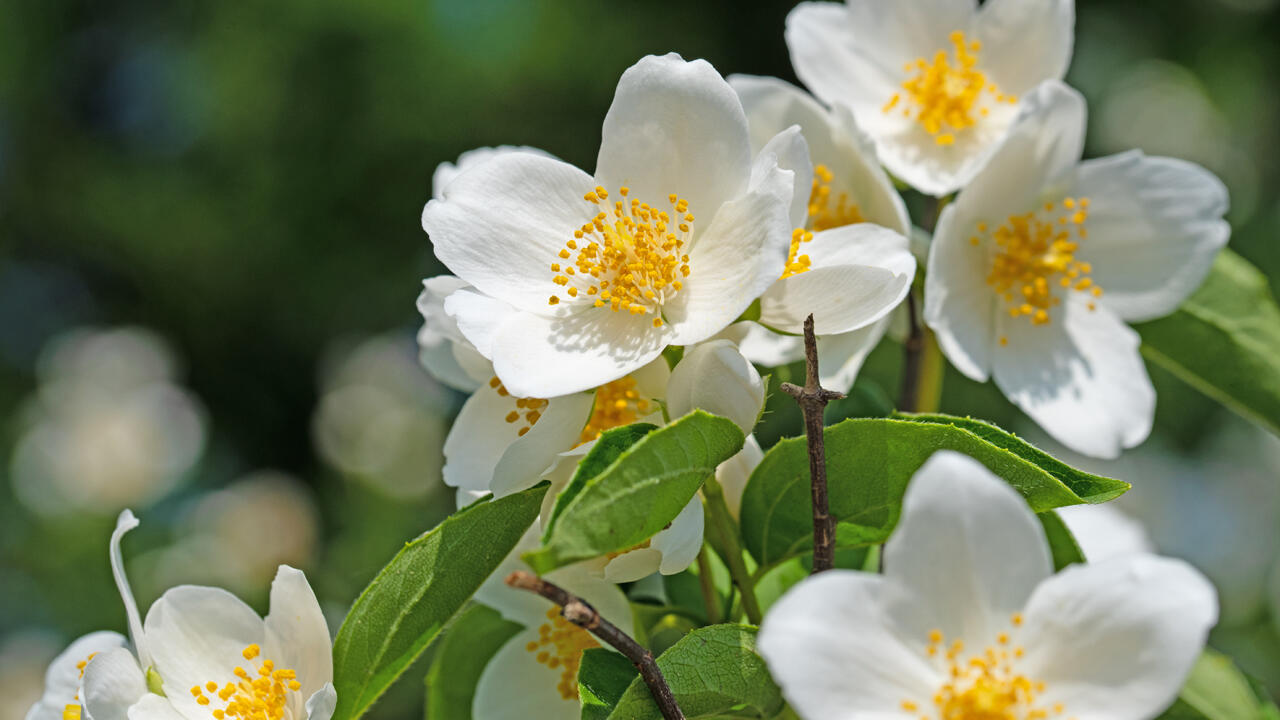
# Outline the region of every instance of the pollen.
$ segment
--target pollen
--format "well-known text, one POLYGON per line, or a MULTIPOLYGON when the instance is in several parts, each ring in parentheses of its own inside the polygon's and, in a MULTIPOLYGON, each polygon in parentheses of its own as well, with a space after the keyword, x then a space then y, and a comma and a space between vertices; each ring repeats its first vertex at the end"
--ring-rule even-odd
POLYGON ((538 640, 526 644, 526 650, 533 655, 538 663, 561 672, 557 689, 563 699, 574 700, 578 699, 577 676, 583 651, 600 646, 587 631, 565 620, 560 614, 557 608, 551 608, 546 613, 547 623, 540 625, 538 640))
POLYGON ((851 202, 848 193, 840 192, 833 197, 832 185, 835 181, 835 176, 826 165, 820 164, 814 167, 814 176, 808 206, 809 229, 817 232, 842 226, 864 222, 865 220, 857 205, 851 202))
POLYGON ((500 379, 495 376, 488 381, 488 387, 501 397, 510 398, 515 406, 503 417, 506 423, 515 427, 519 437, 523 437, 538 422, 549 403, 546 399, 538 398, 514 398, 502 383, 500 379))
POLYGON ((551 281, 557 288, 547 301, 554 306, 562 301, 561 291, 571 299, 592 297, 591 306, 629 314, 654 316, 653 327, 663 327, 659 321, 662 305, 682 289, 682 280, 690 275, 688 248, 692 238, 694 217, 687 201, 676 194, 668 194, 666 207, 655 207, 630 196, 630 188, 621 187, 617 199, 608 202, 609 194, 605 188, 598 187, 583 196, 584 201, 597 206, 595 214, 572 232, 573 236, 557 254, 557 261, 550 263, 551 281))
POLYGON ((1084 225, 1087 217, 1088 198, 1066 198, 1060 203, 1045 203, 1040 209, 1021 215, 1010 216, 1005 223, 987 234, 979 224, 979 232, 991 241, 992 259, 986 282, 1006 304, 1008 314, 1014 318, 1025 317, 1034 325, 1050 324, 1053 308, 1061 304, 1064 292, 1083 292, 1095 298, 1103 294, 1091 277, 1092 265, 1077 258, 1081 242, 1085 239, 1084 225), (1055 215, 1055 209, 1060 207, 1063 214, 1055 215))
POLYGON ((981 42, 968 40, 962 30, 950 33, 951 51, 939 49, 931 61, 921 57, 903 67, 909 77, 902 85, 901 92, 894 93, 881 109, 886 115, 905 103, 904 116, 911 117, 932 136, 939 146, 953 145, 957 140, 958 134, 975 126, 979 119, 989 115, 991 104, 1016 104, 1016 96, 1002 94, 978 67, 981 42))
MULTIPOLYGON (((252 673, 242 667, 235 667, 227 673, 235 678, 221 682, 210 680, 203 684, 191 687, 190 692, 197 704, 204 707, 211 707, 216 701, 219 705, 210 711, 214 720, 224 720, 228 717, 244 720, 282 720, 286 714, 288 703, 293 694, 301 690, 296 671, 289 668, 276 668, 274 661, 264 657, 252 673)), ((260 645, 252 644, 242 650, 242 655, 248 662, 257 659, 261 653, 260 645)))
POLYGON ((944 680, 932 698, 925 702, 905 698, 901 703, 902 710, 915 714, 923 707, 931 704, 935 709, 920 716, 927 719, 936 717, 940 720, 1048 720, 1052 718, 1073 719, 1065 716, 1065 707, 1060 701, 1047 706, 1041 701, 1046 689, 1045 683, 1029 677, 1017 669, 1015 660, 1022 654, 1012 655, 1007 646, 1012 632, 1021 625, 1021 616, 1014 616, 1010 621, 1010 628, 996 636, 996 642, 966 655, 961 642, 955 641, 948 646, 941 632, 936 630, 930 633, 926 653, 944 680))
POLYGON ((627 376, 597 388, 592 413, 579 438, 579 445, 597 439, 604 431, 633 423, 648 415, 656 410, 654 403, 650 400, 641 396, 634 378, 627 376))

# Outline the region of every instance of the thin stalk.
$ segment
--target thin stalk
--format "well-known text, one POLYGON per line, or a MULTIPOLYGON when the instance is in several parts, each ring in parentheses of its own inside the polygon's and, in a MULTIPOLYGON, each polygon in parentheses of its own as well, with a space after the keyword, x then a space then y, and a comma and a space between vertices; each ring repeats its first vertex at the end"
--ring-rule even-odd
POLYGON ((697 559, 701 592, 706 610, 708 624, 718 624, 722 621, 719 600, 715 589, 713 572, 706 544, 700 549, 697 559))
POLYGON ((763 617, 755 593, 754 583, 743 559, 743 552, 739 539, 738 529, 725 500, 723 489, 714 477, 710 477, 704 484, 702 490, 708 522, 708 530, 713 540, 712 544, 721 555, 735 584, 741 592, 741 602, 749 623, 758 625, 763 617))

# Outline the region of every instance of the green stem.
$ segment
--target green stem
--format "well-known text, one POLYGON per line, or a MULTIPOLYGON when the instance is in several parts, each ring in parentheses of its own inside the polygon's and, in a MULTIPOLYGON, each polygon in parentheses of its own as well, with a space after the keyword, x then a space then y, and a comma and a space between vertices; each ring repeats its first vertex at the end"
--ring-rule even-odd
POLYGON ((934 413, 939 412, 946 364, 935 335, 931 330, 925 328, 923 332, 923 346, 919 367, 919 378, 917 382, 917 405, 914 411, 922 413, 934 413))
POLYGON ((717 624, 721 623, 719 600, 716 592, 713 573, 707 547, 705 543, 699 552, 697 559, 701 591, 706 611, 706 617, 708 624, 717 624))
POLYGON ((725 501, 723 489, 714 477, 709 477, 705 483, 702 490, 708 522, 711 544, 722 557, 736 586, 740 589, 742 605, 749 623, 759 625, 763 618, 754 589, 754 582, 743 560, 743 553, 736 524, 725 501))

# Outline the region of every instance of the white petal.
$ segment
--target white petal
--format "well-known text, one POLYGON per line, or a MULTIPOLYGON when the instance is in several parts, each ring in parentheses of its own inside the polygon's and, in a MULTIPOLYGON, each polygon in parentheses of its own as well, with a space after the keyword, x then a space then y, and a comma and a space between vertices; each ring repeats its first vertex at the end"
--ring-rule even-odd
POLYGON ((1154 717, 1173 701, 1205 643, 1206 635, 1217 619, 1217 602, 1213 586, 1197 571, 1182 561, 1145 555, 1136 555, 1093 564, 1072 566, 1042 584, 1031 598, 1025 613, 1025 625, 1019 639, 1026 647, 1023 671, 1046 684, 1045 703, 1062 702, 1067 716, 1103 720, 1154 717))
POLYGON ((1000 317, 1000 336, 1008 338, 1008 346, 995 348, 994 378, 1001 391, 1058 441, 1076 451, 1093 457, 1114 458, 1125 448, 1135 447, 1148 437, 1154 420, 1155 394, 1139 352, 1140 337, 1102 304, 1090 311, 1085 293, 1069 292, 1049 324, 1037 326, 1022 318, 1000 317))
POLYGON ((659 571, 665 575, 676 574, 688 568, 695 560, 702 546, 704 527, 704 513, 700 496, 695 495, 669 526, 654 536, 650 546, 662 553, 662 559, 659 571))
POLYGON ((1011 616, 1023 608, 1035 587, 1053 572, 1044 531, 1024 499, 1014 489, 973 458, 949 451, 939 451, 914 475, 904 498, 901 520, 885 548, 886 576, 913 592, 926 612, 920 617, 932 627, 911 628, 915 636, 924 638, 933 630, 940 630, 949 642, 958 639, 975 648, 989 643, 1001 629, 1007 628, 1011 616))
POLYGON ((726 417, 733 421, 748 435, 758 420, 765 398, 764 382, 755 367, 741 354, 733 343, 727 340, 711 340, 689 349, 671 373, 666 394, 669 414, 673 419, 684 415, 697 408, 726 417))
POLYGON ((84 669, 82 698, 85 714, 95 720, 127 720, 129 708, 148 693, 143 672, 132 652, 124 648, 116 648, 99 653, 84 669))
POLYGON ((445 461, 443 476, 447 485, 479 491, 489 491, 500 497, 531 487, 556 460, 557 455, 575 445, 591 413, 593 396, 586 392, 549 399, 536 423, 529 427, 526 416, 529 411, 517 407, 517 398, 509 394, 504 396, 486 383, 467 400, 447 436, 443 450, 445 461), (519 413, 517 422, 506 422, 511 412, 519 413), (523 436, 518 433, 527 426, 528 430, 523 436))
POLYGON ((456 321, 445 312, 444 304, 446 297, 456 291, 471 287, 462 280, 447 275, 424 279, 424 289, 417 299, 417 308, 425 320, 417 335, 420 362, 433 376, 451 387, 467 393, 473 390, 493 375, 491 364, 465 338, 458 328, 456 321))
POLYGON ((605 561, 600 569, 605 581, 612 583, 633 582, 658 572, 663 562, 663 553, 656 548, 646 547, 626 551, 613 558, 600 558, 605 561))
POLYGON ((1115 502, 1097 505, 1081 505, 1059 508, 1057 512, 1068 528, 1088 560, 1094 563, 1116 557, 1140 553, 1153 553, 1156 548, 1143 524, 1115 507, 1115 502))
MULTIPOLYGON (((148 694, 128 709, 128 720, 187 720, 182 713, 178 711, 168 699, 159 695, 148 694)), ((202 718, 208 716, 208 711, 201 707, 201 714, 191 716, 195 718, 202 718)))
POLYGON ((1172 313, 1204 280, 1219 250, 1227 244, 1231 228, 1223 218, 1228 208, 1228 191, 1219 179, 1203 168, 1181 160, 1144 156, 1140 150, 1081 163, 1072 194, 1089 198, 1086 240, 1082 241, 1077 258, 1092 263, 1092 278, 1105 292, 1101 302, 1131 323, 1152 319, 1172 313))
POLYGON ((491 488, 495 495, 500 497, 532 487, 555 462, 558 454, 571 448, 579 442, 583 428, 591 416, 594 398, 592 393, 576 393, 551 399, 538 422, 522 437, 518 437, 504 451, 494 470, 491 488))
POLYGON ((520 312, 509 304, 483 294, 473 289, 462 289, 453 292, 444 299, 443 307, 448 316, 454 321, 465 341, 471 344, 482 357, 489 358, 493 355, 493 340, 498 328, 504 321, 520 312))
POLYGON ((907 238, 898 233, 876 225, 867 223, 840 227, 817 233, 811 241, 801 246, 800 253, 810 256, 811 270, 778 280, 761 298, 761 323, 786 332, 802 333, 805 318, 811 313, 815 317, 815 332, 821 335, 849 332, 869 325, 884 317, 905 298, 915 273, 915 260, 909 251, 907 238))
POLYGON ((211 681, 221 684, 238 681, 233 672, 235 667, 248 665, 241 653, 248 645, 265 643, 265 625, 255 612, 232 594, 218 588, 195 586, 179 586, 169 590, 151 606, 145 621, 145 630, 152 647, 154 667, 162 679, 165 693, 178 711, 192 718, 207 718, 208 709, 197 704, 188 689, 211 681))
POLYGON ((847 393, 852 388, 862 364, 884 335, 891 322, 891 315, 887 315, 874 323, 850 332, 824 336, 819 339, 818 349, 821 384, 827 389, 847 393))
POLYGON ((903 701, 913 701, 927 708, 943 678, 923 657, 924 639, 917 647, 908 645, 888 610, 899 591, 881 576, 834 569, 809 578, 792 588, 772 607, 762 623, 757 646, 791 706, 804 718, 906 720, 911 717, 902 710, 903 701))
POLYGON ((45 687, 41 697, 28 711, 27 720, 61 720, 65 705, 77 704, 76 697, 81 687, 81 670, 79 663, 89 661, 91 655, 108 652, 126 646, 128 640, 117 632, 99 631, 82 636, 74 641, 50 663, 45 676, 45 687))
POLYGON ((331 683, 326 682, 321 689, 314 693, 306 702, 305 706, 307 720, 330 720, 336 707, 337 697, 336 690, 331 683))
POLYGON ((522 308, 541 311, 547 308, 548 298, 559 289, 549 268, 576 229, 595 214, 595 206, 582 199, 596 184, 578 168, 554 159, 523 153, 509 153, 494 157, 460 174, 446 187, 443 200, 431 200, 423 210, 422 223, 432 240, 436 255, 454 274, 477 288, 480 292, 522 308))
POLYGON ((581 710, 577 697, 563 698, 557 688, 562 679, 563 667, 554 669, 536 662, 535 655, 527 650, 527 645, 539 639, 536 623, 503 645, 484 669, 477 683, 470 716, 487 720, 528 720, 532 718, 551 720, 578 720, 581 710))
POLYGON ((499 155, 515 152, 530 153, 546 157, 554 157, 539 149, 525 146, 505 146, 483 147, 463 152, 458 158, 455 164, 447 161, 439 164, 433 174, 432 181, 432 195, 434 199, 443 199, 445 187, 461 173, 481 163, 499 155))
POLYGON ((941 349, 953 366, 969 378, 984 383, 990 376, 993 349, 996 343, 997 305, 998 295, 985 281, 990 269, 988 253, 984 248, 974 247, 960 237, 963 231, 956 207, 952 206, 943 210, 929 255, 924 297, 924 320, 935 333, 941 349))
POLYGON ((979 12, 976 31, 982 45, 980 55, 981 70, 1003 93, 1021 96, 1044 80, 1059 80, 1064 77, 1071 58, 1074 35, 1074 0, 987 0, 979 12))
POLYGON ((271 587, 269 614, 265 617, 266 640, 264 656, 271 658, 278 668, 295 669, 300 686, 300 697, 309 697, 333 679, 332 644, 326 622, 316 597, 303 572, 286 565, 280 565, 271 587))
POLYGON ((716 467, 715 476, 723 490, 726 503, 731 513, 735 518, 739 517, 742 496, 751 474, 763 459, 763 451, 753 434, 749 434, 746 438, 743 449, 716 467))
MULTIPOLYGON (((866 220, 905 233, 909 231, 910 223, 905 204, 879 163, 870 137, 858 127, 851 111, 841 103, 830 112, 804 91, 776 78, 734 74, 728 80, 742 100, 751 130, 753 147, 761 147, 777 133, 793 125, 801 127, 812 163, 825 165, 834 177, 830 190, 837 197, 844 192, 866 220)), ((812 187, 806 180, 813 174, 797 174, 796 198, 807 207, 812 187)))
POLYGON ((740 195, 746 188, 751 166, 751 152, 746 120, 738 98, 717 71, 703 59, 687 62, 674 53, 663 56, 647 56, 625 71, 619 81, 615 96, 604 122, 595 178, 611 192, 628 185, 632 197, 654 205, 673 193, 688 200, 690 211, 697 217, 711 218, 723 203, 740 195))
POLYGON ((550 398, 591 389, 625 376, 649 363, 661 354, 671 334, 667 326, 655 328, 649 315, 635 315, 603 308, 590 308, 555 319, 521 312, 509 316, 494 330, 492 358, 496 373, 510 392, 518 397, 550 398))
POLYGON ((782 274, 790 246, 791 226, 788 215, 795 178, 793 172, 779 168, 773 155, 762 154, 752 174, 752 187, 747 194, 725 204, 711 221, 710 226, 697 237, 689 253, 690 272, 683 290, 664 306, 664 314, 672 330, 671 344, 689 345, 709 338, 729 325, 782 274))
POLYGON ((801 129, 798 125, 791 125, 781 130, 765 144, 760 151, 760 155, 773 155, 777 160, 777 167, 793 172, 795 180, 792 199, 788 213, 789 224, 795 227, 803 227, 807 219, 810 185, 804 180, 813 176, 813 165, 811 161, 808 147, 801 129))
POLYGON ((125 608, 131 637, 140 662, 146 667, 151 665, 149 645, 145 636, 138 608, 125 571, 120 547, 123 536, 130 530, 138 526, 139 522, 130 509, 124 509, 118 517, 117 525, 110 538, 109 549, 110 562, 115 582, 125 608))
POLYGON ((727 339, 737 344, 741 353, 752 362, 767 367, 776 367, 798 361, 803 359, 803 339, 797 336, 780 334, 751 321, 741 321, 730 326, 716 336, 717 339, 727 339))

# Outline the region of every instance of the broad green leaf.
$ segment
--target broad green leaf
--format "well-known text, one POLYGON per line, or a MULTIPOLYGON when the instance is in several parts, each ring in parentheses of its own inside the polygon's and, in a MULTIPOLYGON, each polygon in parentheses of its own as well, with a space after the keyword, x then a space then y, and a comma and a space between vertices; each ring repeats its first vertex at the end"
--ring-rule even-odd
POLYGON ((1173 706, 1160 716, 1158 720, 1269 720, 1269 713, 1273 712, 1270 700, 1260 695, 1246 676, 1236 667, 1229 657, 1207 649, 1198 660, 1173 706))
POLYGON ((334 720, 353 720, 366 712, 391 683, 412 663, 512 550, 537 516, 546 487, 540 486, 497 500, 482 500, 452 515, 435 528, 406 544, 355 601, 338 633, 334 648, 334 683, 339 698, 334 720))
POLYGON ((590 480, 598 475, 611 465, 628 449, 646 435, 658 427, 647 423, 637 423, 604 431, 579 464, 570 481, 557 497, 548 524, 548 529, 557 522, 558 517, 566 506, 578 495, 590 480))
MULTIPOLYGON (((749 717, 771 718, 781 709, 783 700, 762 659, 755 651, 755 629, 749 626, 725 624, 701 628, 690 633, 657 658, 657 663, 683 712, 690 719, 731 714, 749 717)), ((647 687, 637 676, 619 700, 609 720, 661 720, 661 715, 647 687)))
POLYGON ((1141 336, 1143 354, 1211 397, 1276 434, 1280 434, 1280 310, 1270 290, 1267 279, 1258 269, 1230 250, 1222 250, 1205 282, 1177 311, 1166 317, 1135 326, 1141 336))
POLYGON ((1086 562, 1084 555, 1073 535, 1057 512, 1051 511, 1045 511, 1037 515, 1045 531, 1054 565, 1055 573, 1072 564, 1078 564, 1086 562))
POLYGON ((744 435, 733 421, 696 410, 666 426, 653 430, 618 454, 612 462, 590 478, 573 478, 577 485, 570 499, 557 507, 543 537, 543 547, 522 557, 540 575, 568 564, 631 548, 665 528, 680 512, 717 467, 743 447, 744 435))
POLYGON ((619 653, 603 648, 591 648, 583 653, 578 672, 579 697, 582 707, 581 720, 606 720, 632 681, 638 677, 638 671, 632 663, 619 653))
POLYGON ((496 610, 474 603, 465 610, 445 629, 426 678, 426 720, 471 720, 471 710, 476 688, 484 668, 501 647, 523 629, 522 625, 504 619, 496 610))
MULTIPOLYGON (((837 520, 836 548, 859 548, 886 540, 898 520, 903 494, 912 475, 938 450, 954 450, 974 457, 1020 492, 1036 512, 1076 504, 1105 502, 1127 491, 1129 484, 1073 469, 995 426, 975 420, 937 415, 915 416, 901 415, 890 418, 862 418, 846 420, 824 430, 831 515, 837 520)), ((812 524, 808 459, 804 437, 785 439, 773 447, 753 473, 744 493, 741 514, 744 545, 762 567, 770 567, 791 557, 808 553, 812 546, 812 524)))

